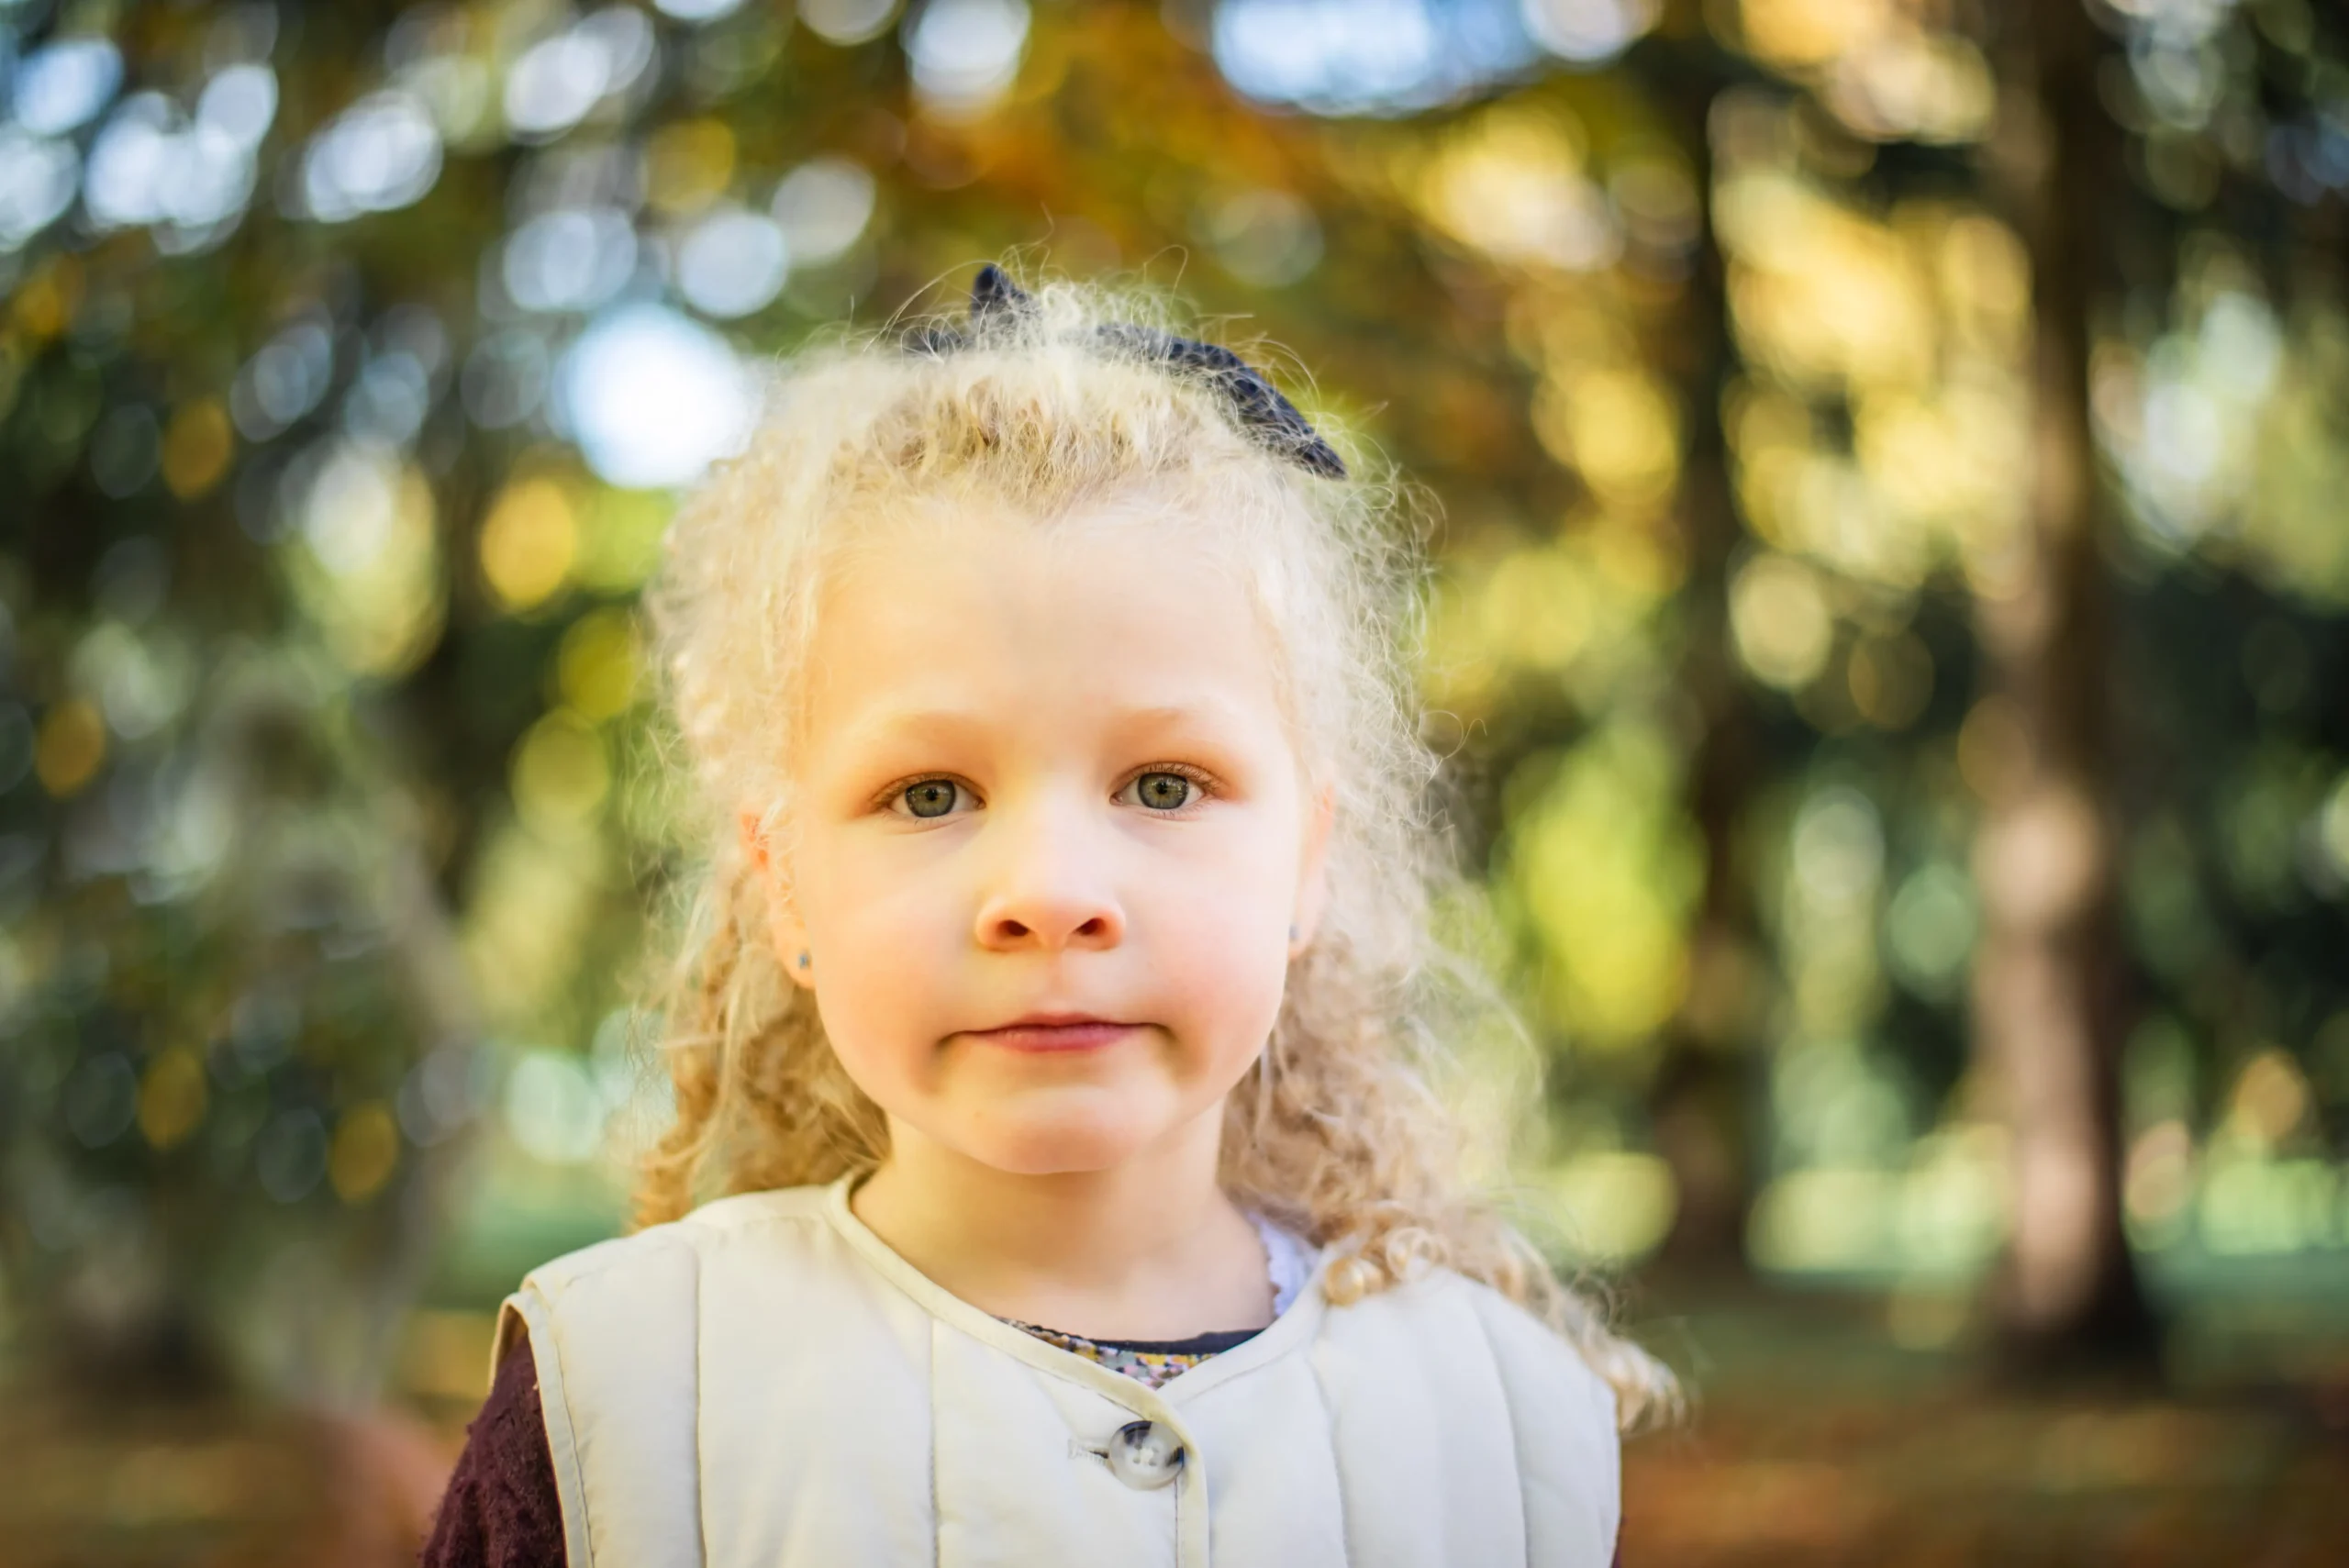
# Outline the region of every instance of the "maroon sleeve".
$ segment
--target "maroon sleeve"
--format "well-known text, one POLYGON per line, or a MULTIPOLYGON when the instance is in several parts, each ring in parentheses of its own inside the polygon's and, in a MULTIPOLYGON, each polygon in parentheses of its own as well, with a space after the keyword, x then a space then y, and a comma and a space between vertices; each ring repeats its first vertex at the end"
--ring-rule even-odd
POLYGON ((526 1338, 499 1365, 489 1396, 468 1429, 467 1440, 438 1511, 431 1534, 419 1558, 420 1568, 565 1568, 566 1555, 559 1500, 533 1358, 526 1338))

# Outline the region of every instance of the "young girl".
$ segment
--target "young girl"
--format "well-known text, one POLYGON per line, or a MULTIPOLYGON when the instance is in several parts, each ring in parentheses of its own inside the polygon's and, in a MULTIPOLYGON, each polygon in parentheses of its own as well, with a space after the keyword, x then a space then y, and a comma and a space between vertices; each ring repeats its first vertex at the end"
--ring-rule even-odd
POLYGON ((1390 528, 1395 486, 1362 479, 1263 377, 1229 351, 1134 322, 1095 290, 1057 283, 1030 295, 987 267, 963 320, 810 350, 779 382, 763 431, 681 512, 651 606, 673 707, 708 816, 712 873, 664 1017, 677 1118, 646 1161, 636 1232, 540 1266, 504 1305, 493 1380, 425 1555, 429 1563, 773 1564, 1546 1565, 1606 1568, 1618 1529, 1618 1428, 1672 1396, 1667 1375, 1559 1284, 1530 1244, 1460 1187, 1453 1131, 1420 1072, 1463 969, 1431 935, 1431 900, 1450 873, 1427 809, 1406 639, 1417 566, 1390 528))

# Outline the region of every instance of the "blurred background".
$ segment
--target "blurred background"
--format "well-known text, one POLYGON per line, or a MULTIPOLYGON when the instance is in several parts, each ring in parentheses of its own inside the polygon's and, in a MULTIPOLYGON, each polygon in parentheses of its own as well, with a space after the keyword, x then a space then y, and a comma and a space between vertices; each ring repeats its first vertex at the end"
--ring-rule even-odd
POLYGON ((628 1141, 661 1112, 629 1058, 647 935, 686 866, 657 770, 634 605, 675 492, 740 436, 749 368, 828 325, 958 300, 981 260, 1177 286, 1228 339, 1267 333, 1302 404, 1359 421, 1442 501, 1425 694, 1462 785, 1461 845, 1491 896, 1471 930, 1526 1004, 1546 1062, 1540 1090, 1506 1062, 1464 1085, 1517 1120, 1510 1167, 1573 1266, 1613 1282, 1623 1321, 1692 1382, 1696 1418, 1627 1451, 1628 1563, 2340 1562, 2349 1518, 2349 17, 2312 0, 685 0, 252 3, 0 0, 0 1562, 184 1563, 407 1562, 481 1395, 494 1306, 530 1265, 620 1228, 628 1141))

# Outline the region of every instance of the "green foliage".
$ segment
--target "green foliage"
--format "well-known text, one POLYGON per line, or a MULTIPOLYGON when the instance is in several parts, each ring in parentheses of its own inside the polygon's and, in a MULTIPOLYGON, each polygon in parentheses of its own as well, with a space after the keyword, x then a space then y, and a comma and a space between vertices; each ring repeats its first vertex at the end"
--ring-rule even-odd
MULTIPOLYGON (((1981 692, 1978 606, 2007 593, 2035 445, 2032 253, 2012 189, 2015 13, 1891 5, 1434 6, 1423 76, 1372 89, 1364 61, 1291 60, 1287 103, 1241 50, 1249 6, 1040 6, 952 57, 922 20, 847 6, 473 4, 0 7, 17 117, 0 127, 0 1104, 11 1290, 150 1345, 248 1287, 359 1299, 346 1339, 259 1370, 295 1385, 369 1377, 456 1175, 491 1173, 479 1205, 590 1160, 629 1082, 611 1042, 679 862, 631 615, 676 481, 722 444, 726 373, 833 323, 955 298, 967 265, 1014 251, 1077 273, 1137 269, 1284 350, 1264 358, 1304 405, 1360 417, 1442 504, 1426 695, 1459 743, 1465 837, 1552 1075, 1540 1174, 1564 1205, 1637 1201, 1637 1225, 1579 1217, 1612 1256, 1639 1256, 1702 1188, 1740 1215, 1765 1177, 1861 1173, 1882 1226, 1808 1230, 1789 1190, 1770 1195, 1771 1234, 1827 1270, 1951 1254, 1931 1215, 1997 1210, 1996 1109, 1963 1050, 1984 895, 1972 829, 2011 759, 2017 716, 1981 692), (599 389, 584 366, 632 320, 717 378, 599 389), (22 73, 73 39, 111 39, 123 82, 58 74, 37 104, 22 73), (508 1067, 569 1088, 509 1118, 508 1067), (459 1162, 484 1125, 495 1161, 459 1162)), ((2140 1244, 2197 1234, 2160 1126, 2206 1133, 2256 1083, 2300 1082, 2319 1148, 2340 1143, 2349 803, 2340 466, 2349 389, 2336 228, 2349 176, 2343 38, 2327 13, 2272 0, 2241 7, 2126 7, 2096 67, 2127 176, 2086 314, 2114 688, 2112 793, 2129 990, 2170 1019, 2198 1097, 2130 1133, 2140 1244)))

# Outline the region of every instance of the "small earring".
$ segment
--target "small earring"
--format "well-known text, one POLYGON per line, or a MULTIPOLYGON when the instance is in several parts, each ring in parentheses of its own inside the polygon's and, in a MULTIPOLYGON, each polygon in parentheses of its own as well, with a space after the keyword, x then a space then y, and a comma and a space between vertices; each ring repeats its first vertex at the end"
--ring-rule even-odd
POLYGON ((809 966, 809 953, 803 949, 797 955, 796 962, 797 967, 804 970, 809 966))
POLYGON ((1297 924, 1293 923, 1288 927, 1288 939, 1293 941, 1298 939, 1299 931, 1297 924))

